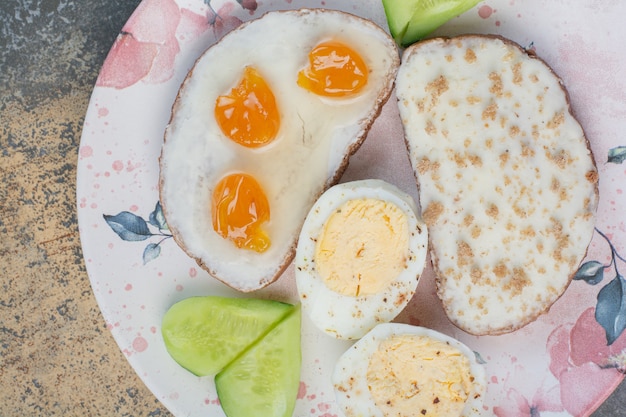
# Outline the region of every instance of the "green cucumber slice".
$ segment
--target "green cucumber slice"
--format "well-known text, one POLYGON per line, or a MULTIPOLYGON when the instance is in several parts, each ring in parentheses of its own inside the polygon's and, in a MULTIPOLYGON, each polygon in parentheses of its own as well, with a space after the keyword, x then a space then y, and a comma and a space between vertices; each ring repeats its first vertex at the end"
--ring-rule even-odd
POLYGON ((163 317, 161 331, 167 350, 174 360, 191 372, 199 376, 214 375, 220 371, 251 345, 268 333, 279 322, 294 309, 292 305, 276 301, 256 299, 242 299, 213 296, 187 298, 173 305, 163 317))
POLYGON ((299 304, 291 314, 282 321, 268 334, 251 347, 216 376, 215 383, 221 405, 227 417, 291 417, 294 409, 299 387, 301 364, 301 313, 299 304))
POLYGON ((407 46, 421 39, 449 20, 465 12, 475 6, 481 0, 382 0, 388 23, 391 34, 398 44, 402 46, 407 46))

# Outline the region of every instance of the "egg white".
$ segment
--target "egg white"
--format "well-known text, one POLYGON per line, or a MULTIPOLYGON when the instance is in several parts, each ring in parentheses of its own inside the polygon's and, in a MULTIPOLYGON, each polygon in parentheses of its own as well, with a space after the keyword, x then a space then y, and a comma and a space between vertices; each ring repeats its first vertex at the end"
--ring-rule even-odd
POLYGON ((312 203, 330 185, 336 182, 346 163, 347 156, 358 148, 371 124, 391 92, 399 60, 397 48, 387 33, 371 22, 346 13, 319 9, 271 12, 244 24, 207 50, 199 59, 182 86, 166 131, 160 162, 161 171, 160 182, 161 201, 168 224, 180 246, 212 274, 233 288, 243 291, 252 291, 273 282, 291 260, 300 227, 312 203), (263 253, 240 249, 214 232, 211 222, 211 196, 216 183, 224 176, 234 172, 243 172, 251 175, 261 184, 269 200, 271 220, 264 226, 271 239, 271 247, 263 253), (238 83, 246 66, 255 67, 273 91, 280 114, 281 124, 277 138, 270 145, 256 149, 248 149, 234 143, 224 136, 213 116, 215 100, 238 83), (297 73, 308 64, 308 52, 319 43, 331 39, 338 40, 350 46, 360 54, 370 69, 368 85, 357 96, 347 99, 324 99, 296 85, 297 73))
POLYGON ((338 184, 327 190, 317 201, 308 214, 302 228, 294 262, 295 268, 296 284, 303 311, 320 330, 339 339, 358 339, 379 323, 391 321, 406 307, 416 290, 426 259, 428 240, 428 234, 426 226, 418 216, 416 204, 410 196, 391 184, 381 180, 369 179, 338 184), (409 244, 406 268, 378 293, 355 296, 344 295, 329 288, 317 272, 315 256, 317 241, 329 216, 348 200, 365 199, 376 199, 392 203, 402 210, 408 222, 409 244))
POLYGON ((384 323, 378 325, 352 346, 338 359, 332 377, 332 382, 335 389, 335 396, 339 407, 346 417, 366 416, 371 417, 384 417, 383 413, 377 406, 368 386, 367 375, 367 370, 370 358, 378 349, 380 343, 392 337, 402 335, 410 335, 423 336, 446 343, 459 351, 469 359, 470 371, 474 379, 473 387, 460 417, 480 417, 483 404, 483 398, 486 387, 486 377, 484 367, 477 362, 475 353, 468 347, 456 339, 434 330, 422 327, 399 323, 384 323))

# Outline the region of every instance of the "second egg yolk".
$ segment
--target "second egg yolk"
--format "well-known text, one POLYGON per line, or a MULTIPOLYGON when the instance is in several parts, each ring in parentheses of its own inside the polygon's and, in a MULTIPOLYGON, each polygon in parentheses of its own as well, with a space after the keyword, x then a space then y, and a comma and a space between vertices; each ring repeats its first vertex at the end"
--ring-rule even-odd
POLYGON ((246 67, 241 80, 228 94, 217 96, 214 113, 216 120, 223 133, 233 141, 246 147, 255 148, 268 144, 276 137, 280 124, 280 117, 273 92, 267 83, 257 70, 252 67, 246 67))
POLYGON ((263 252, 270 247, 270 239, 261 226, 270 220, 270 212, 268 200, 262 188, 256 180, 248 174, 236 173, 224 177, 217 184, 212 197, 212 220, 214 230, 221 236, 234 242, 237 247, 249 249, 258 252, 263 252))
POLYGON ((299 72, 297 82, 299 86, 321 96, 332 97, 344 97, 357 93, 366 85, 368 78, 368 69, 361 56, 351 48, 339 42, 330 41, 321 43, 314 48, 309 54, 309 66, 299 72))

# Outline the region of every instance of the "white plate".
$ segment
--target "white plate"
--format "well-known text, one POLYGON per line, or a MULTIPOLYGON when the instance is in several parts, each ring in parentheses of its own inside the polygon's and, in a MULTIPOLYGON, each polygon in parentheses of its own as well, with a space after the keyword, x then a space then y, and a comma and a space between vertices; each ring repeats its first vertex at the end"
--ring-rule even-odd
MULTIPOLYGON (((159 400, 176 415, 222 415, 211 377, 197 378, 178 366, 167 354, 160 335, 160 318, 172 303, 193 295, 215 294, 241 296, 210 277, 182 252, 154 214, 158 198, 158 160, 163 134, 177 89, 197 56, 227 30, 268 10, 307 6, 337 8, 369 18, 387 28, 380 0, 324 1, 275 0, 259 1, 256 11, 250 10, 257 2, 182 0, 144 0, 123 28, 102 68, 87 112, 79 154, 77 198, 79 222, 84 255, 93 290, 111 332, 134 369, 159 400), (135 233, 114 228, 114 220, 132 222, 135 233)), ((622 380, 626 361, 626 335, 608 347, 604 329, 593 316, 601 288, 605 325, 626 322, 625 282, 614 276, 626 270, 626 263, 618 255, 626 256, 626 165, 620 157, 626 143, 626 55, 624 51, 626 2, 589 0, 574 2, 560 0, 488 0, 442 27, 435 34, 499 33, 533 50, 556 70, 569 89, 573 109, 586 130, 599 167, 601 197, 597 228, 586 260, 607 266, 613 259, 618 265, 594 270, 604 271, 604 279, 596 285, 576 280, 548 314, 509 336, 471 337, 449 324, 434 293, 433 274, 429 269, 420 282, 419 293, 397 320, 430 327, 460 339, 482 356, 489 377, 484 415, 511 416, 580 416, 590 414, 622 380)), ((341 180, 380 178, 392 182, 417 199, 417 191, 405 150, 393 96, 341 180)), ((294 416, 339 416, 328 377, 336 358, 349 345, 317 332, 304 318, 302 382, 294 416)), ((278 282, 250 296, 296 302, 297 298, 291 267, 278 282)))

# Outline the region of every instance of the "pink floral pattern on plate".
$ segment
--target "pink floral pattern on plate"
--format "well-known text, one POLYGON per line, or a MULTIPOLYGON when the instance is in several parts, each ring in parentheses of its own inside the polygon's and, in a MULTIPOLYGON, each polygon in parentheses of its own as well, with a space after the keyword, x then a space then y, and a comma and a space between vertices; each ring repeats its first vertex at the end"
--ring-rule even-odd
MULTIPOLYGON (((158 160, 163 132, 180 83, 202 51, 238 25, 269 10, 314 7, 335 8, 367 17, 386 28, 384 13, 380 0, 144 0, 121 30, 103 66, 87 112, 79 154, 77 198, 81 238, 92 287, 110 331, 133 367, 151 390, 175 415, 223 415, 211 378, 197 378, 174 363, 165 351, 160 334, 160 318, 172 303, 194 294, 239 295, 210 277, 180 250, 170 235, 158 201, 158 160)), ((553 67, 568 88, 573 109, 587 132, 600 172, 600 202, 597 228, 587 256, 564 296, 543 317, 514 333, 500 336, 474 337, 450 325, 435 294, 433 270, 427 269, 421 280, 418 293, 397 320, 430 327, 458 338, 473 348, 486 368, 489 381, 483 414, 501 417, 588 416, 623 378, 626 367, 626 284, 622 275, 626 240, 626 199, 623 188, 626 177, 626 144, 621 134, 626 130, 626 82, 615 75, 626 71, 626 57, 618 47, 626 35, 620 16, 626 15, 626 4, 618 0, 569 2, 546 0, 487 0, 440 28, 435 34, 499 33, 533 50, 553 67)), ((342 181, 377 177, 393 183, 417 199, 417 189, 406 155, 398 115, 392 98, 376 121, 361 149, 352 158, 342 181)), ((305 318, 303 322, 303 369, 295 416, 340 417, 328 378, 337 357, 351 345, 320 334, 305 318)), ((279 281, 253 295, 292 302, 298 301, 290 268, 279 281)))

